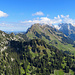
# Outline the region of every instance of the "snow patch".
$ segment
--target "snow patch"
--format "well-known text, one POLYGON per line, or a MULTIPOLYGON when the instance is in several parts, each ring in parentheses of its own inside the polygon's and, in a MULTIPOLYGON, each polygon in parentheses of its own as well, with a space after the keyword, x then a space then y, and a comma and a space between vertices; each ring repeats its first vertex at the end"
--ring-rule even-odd
POLYGON ((61 27, 62 26, 59 27, 58 25, 54 25, 55 28, 59 30, 61 27))
POLYGON ((70 30, 70 25, 68 25, 68 30, 70 30))

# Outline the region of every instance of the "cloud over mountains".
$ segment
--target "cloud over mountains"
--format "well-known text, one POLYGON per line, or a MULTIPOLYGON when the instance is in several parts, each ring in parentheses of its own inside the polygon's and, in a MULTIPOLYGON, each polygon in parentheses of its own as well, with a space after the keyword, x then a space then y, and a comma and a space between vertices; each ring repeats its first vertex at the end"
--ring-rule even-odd
MULTIPOLYGON (((11 29, 16 30, 25 30, 25 28, 27 28, 33 24, 37 23, 44 24, 52 25, 53 24, 56 28, 60 29, 58 25, 60 23, 71 23, 74 27, 75 25, 75 19, 70 18, 69 15, 63 16, 65 15, 58 15, 52 19, 51 17, 50 19, 49 13, 46 17, 43 12, 39 11, 40 12, 37 12, 31 15, 34 17, 35 17, 35 18, 28 20, 16 22, 11 22, 13 23, 9 22, 1 22, 0 25, 4 31, 7 27, 7 31, 8 29, 13 30, 11 29)), ((8 15, 8 14, 2 11, 0 11, 0 17, 7 17, 8 15)))
POLYGON ((32 23, 30 24, 39 23, 43 24, 41 23, 50 24, 60 23, 62 21, 59 17, 59 14, 58 17, 54 17, 54 19, 51 19, 47 17, 42 17, 37 19, 37 18, 32 20, 24 21, 20 22, 23 23, 32 23))
MULTIPOLYGON (((30 20, 21 21, 21 23, 31 24, 38 23, 53 24, 56 25, 56 24, 61 23, 68 23, 75 24, 75 19, 72 19, 68 16, 70 15, 63 16, 65 15, 58 15, 58 16, 53 18, 53 19, 46 17, 38 17, 34 19, 30 20)), ((33 16, 38 15, 42 16, 40 15, 44 15, 44 13, 42 12, 37 12, 33 14, 31 15, 33 16)))

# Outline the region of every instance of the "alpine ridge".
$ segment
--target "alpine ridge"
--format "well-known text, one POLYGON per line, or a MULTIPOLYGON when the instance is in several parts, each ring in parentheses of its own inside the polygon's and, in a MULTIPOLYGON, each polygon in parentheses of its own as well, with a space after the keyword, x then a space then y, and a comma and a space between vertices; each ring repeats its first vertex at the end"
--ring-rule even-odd
POLYGON ((70 38, 75 41, 75 26, 70 23, 69 24, 67 23, 60 23, 62 24, 58 24, 59 30, 60 31, 64 33, 64 34, 70 38))
POLYGON ((29 28, 28 29, 26 33, 24 34, 18 34, 23 37, 24 37, 25 40, 27 37, 28 40, 33 39, 40 39, 44 40, 47 44, 52 45, 58 48, 59 50, 70 51, 74 54, 75 52, 74 53, 75 48, 73 47, 74 45, 74 41, 60 31, 55 28, 52 27, 46 24, 46 25, 35 24, 33 25, 29 28), (25 36, 26 36, 26 37, 25 38, 25 36))

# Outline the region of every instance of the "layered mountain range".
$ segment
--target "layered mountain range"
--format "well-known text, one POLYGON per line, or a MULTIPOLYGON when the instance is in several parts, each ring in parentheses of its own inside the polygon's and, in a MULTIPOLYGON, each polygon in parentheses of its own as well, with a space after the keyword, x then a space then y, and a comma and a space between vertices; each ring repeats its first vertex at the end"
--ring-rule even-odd
POLYGON ((64 34, 58 30, 48 25, 45 25, 35 24, 33 25, 28 29, 26 33, 22 34, 17 34, 20 36, 24 37, 25 40, 27 36, 27 38, 28 40, 33 39, 39 39, 44 40, 47 44, 52 45, 59 49, 59 50, 63 50, 69 52, 67 51, 71 51, 73 54, 75 49, 73 46, 74 46, 74 41, 64 34), (25 36, 26 36, 26 37, 25 38, 25 36))
POLYGON ((66 23, 60 23, 62 24, 58 24, 59 30, 60 31, 64 33, 64 34, 70 38, 75 41, 75 26, 69 23, 70 24, 66 23))
MULTIPOLYGON (((0 75, 47 75, 45 74, 50 75, 63 75, 65 74, 70 75, 68 74, 74 75, 75 73, 75 45, 73 40, 71 38, 70 40, 69 33, 67 36, 67 34, 63 32, 62 34, 61 30, 61 26, 60 29, 58 30, 48 25, 45 25, 35 24, 33 25, 29 28, 28 29, 26 32, 17 34, 15 35, 14 33, 8 34, 2 31, 0 31, 0 75)), ((72 27, 68 27, 69 30, 72 27)), ((64 25, 60 25, 62 26, 64 25)), ((67 28, 66 26, 65 28, 67 28)))

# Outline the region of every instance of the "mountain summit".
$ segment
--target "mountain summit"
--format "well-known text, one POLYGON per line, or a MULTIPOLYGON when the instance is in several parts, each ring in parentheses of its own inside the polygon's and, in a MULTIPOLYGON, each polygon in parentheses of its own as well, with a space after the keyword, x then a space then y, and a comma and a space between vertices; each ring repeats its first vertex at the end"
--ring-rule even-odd
POLYGON ((73 54, 75 49, 73 46, 73 42, 75 41, 72 40, 64 34, 58 30, 46 24, 47 25, 34 24, 27 30, 26 34, 19 34, 19 36, 23 37, 25 40, 27 37, 28 40, 35 39, 39 39, 44 40, 47 44, 52 45, 59 49, 60 50, 65 50, 63 51, 67 50, 68 52, 68 50, 72 52, 73 54), (26 36, 26 37, 25 38, 25 36, 26 36))
POLYGON ((64 34, 58 30, 54 28, 50 27, 52 26, 46 25, 35 24, 33 25, 28 29, 26 33, 14 35, 13 33, 9 34, 3 33, 5 32, 0 31, 1 47, 5 50, 1 51, 0 52, 0 75, 36 75, 34 74, 39 75, 55 75, 59 74, 60 75, 59 71, 60 72, 64 74, 63 75, 67 73, 68 75, 70 74, 74 75, 75 74, 71 74, 75 72, 75 56, 74 57, 73 53, 75 54, 75 48, 73 46, 73 40, 72 40, 69 38, 64 34))
POLYGON ((70 38, 75 41, 75 28, 72 24, 68 23, 70 24, 66 23, 62 23, 58 25, 60 29, 58 30, 62 32, 70 38))

